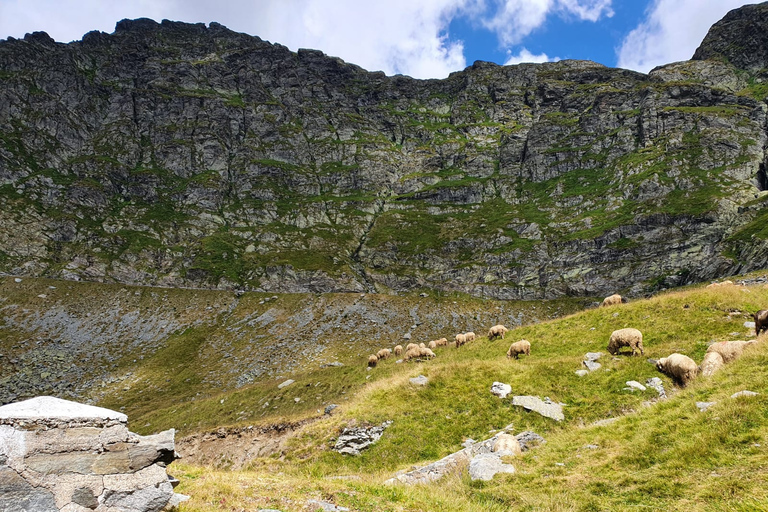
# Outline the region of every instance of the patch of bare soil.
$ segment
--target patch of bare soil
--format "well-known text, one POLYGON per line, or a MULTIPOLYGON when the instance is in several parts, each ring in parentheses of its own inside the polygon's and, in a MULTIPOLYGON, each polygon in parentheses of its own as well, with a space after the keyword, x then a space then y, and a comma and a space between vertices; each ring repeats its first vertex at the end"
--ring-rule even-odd
POLYGON ((214 431, 195 434, 176 440, 176 450, 181 456, 185 462, 235 470, 244 468, 248 463, 257 458, 270 456, 278 453, 283 454, 286 443, 300 428, 313 420, 309 419, 301 422, 276 424, 265 426, 253 426, 233 428, 220 428, 214 431))

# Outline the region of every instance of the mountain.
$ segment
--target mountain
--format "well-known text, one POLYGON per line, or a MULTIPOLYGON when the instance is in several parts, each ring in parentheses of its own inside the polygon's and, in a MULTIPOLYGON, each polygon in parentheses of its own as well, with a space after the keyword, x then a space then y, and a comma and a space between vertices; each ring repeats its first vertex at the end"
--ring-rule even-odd
POLYGON ((759 29, 741 46, 739 23, 763 24, 738 10, 713 27, 693 60, 667 65, 643 74, 582 61, 504 66, 479 62, 442 80, 421 80, 367 71, 311 49, 297 52, 220 26, 141 19, 120 21, 113 34, 90 32, 79 41, 61 45, 42 32, 0 42, 0 271, 18 275, 142 284, 281 292, 395 292, 429 289, 502 299, 527 299, 598 295, 621 291, 632 295, 766 267, 768 259, 765 200, 766 87, 760 75, 762 41, 759 29))

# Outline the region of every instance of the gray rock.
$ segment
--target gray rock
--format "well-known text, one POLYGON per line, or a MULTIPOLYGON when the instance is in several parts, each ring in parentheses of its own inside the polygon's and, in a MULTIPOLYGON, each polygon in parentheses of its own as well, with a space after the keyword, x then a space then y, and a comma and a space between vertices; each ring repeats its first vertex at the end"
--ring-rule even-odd
POLYGON ((324 364, 320 366, 321 368, 332 367, 343 367, 344 365, 343 363, 339 362, 332 362, 330 363, 324 364))
POLYGON ((408 340, 412 339, 410 338, 412 337, 410 332, 403 334, 403 339, 408 340))
POLYGON ((428 378, 422 375, 417 376, 419 377, 411 378, 410 377, 409 382, 414 385, 422 386, 426 386, 428 382, 428 378))
POLYGON ((562 406, 560 404, 552 403, 548 403, 535 396, 513 396, 512 406, 522 406, 527 410, 536 412, 546 417, 559 421, 565 420, 562 410, 562 406))
POLYGON ((718 402, 700 402, 696 401, 696 407, 702 412, 706 412, 709 408, 717 403, 718 402))
POLYGON ((331 503, 313 499, 306 502, 306 506, 311 508, 309 509, 313 512, 317 511, 319 509, 325 512, 343 512, 351 510, 345 507, 338 506, 331 503))
POLYGON ((745 328, 755 329, 755 322, 753 321, 747 321, 743 324, 745 328))
POLYGON ((595 371, 601 368, 602 366, 601 364, 594 361, 586 360, 581 363, 587 368, 589 372, 595 371))
POLYGON ((667 397, 662 381, 659 377, 653 377, 646 380, 646 386, 651 388, 657 391, 659 398, 665 399, 667 397))
POLYGON ((599 449, 599 446, 594 444, 588 444, 584 446, 585 449, 594 450, 599 449))
POLYGON ((545 439, 541 436, 532 431, 525 431, 515 436, 520 444, 522 451, 527 451, 540 445, 546 443, 545 439))
POLYGON ((289 379, 285 381, 278 385, 278 389, 282 389, 288 386, 289 386, 295 382, 293 379, 289 379))
POLYGON ((645 391, 647 388, 638 382, 633 380, 629 381, 627 381, 626 384, 629 388, 634 390, 645 391))
POLYGON ((340 453, 348 455, 359 455, 360 451, 369 447, 381 438, 385 429, 391 425, 392 421, 385 421, 381 426, 365 427, 359 427, 345 428, 337 440, 334 446, 334 450, 340 453))
POLYGON ((585 354, 584 359, 586 361, 596 361, 604 354, 601 352, 589 352, 585 354))
POLYGON ((515 473, 515 468, 510 464, 503 463, 499 456, 491 453, 479 454, 473 457, 469 465, 469 473, 470 477, 473 481, 478 480, 488 481, 492 480, 495 475, 499 473, 515 473))
POLYGON ((468 438, 460 445, 464 447, 464 448, 468 448, 473 445, 477 443, 474 439, 468 438))
POLYGON ((583 369, 575 371, 575 374, 580 377, 582 377, 588 375, 590 372, 588 370, 583 369))
POLYGON ((327 415, 331 415, 332 411, 338 407, 338 405, 336 404, 329 404, 324 410, 324 414, 327 415))
POLYGON ((730 398, 749 397, 758 395, 758 393, 751 391, 748 390, 745 390, 732 394, 730 398))
POLYGON ((503 399, 507 397, 512 391, 512 389, 510 385, 499 382, 494 382, 491 387, 490 390, 491 393, 503 399))

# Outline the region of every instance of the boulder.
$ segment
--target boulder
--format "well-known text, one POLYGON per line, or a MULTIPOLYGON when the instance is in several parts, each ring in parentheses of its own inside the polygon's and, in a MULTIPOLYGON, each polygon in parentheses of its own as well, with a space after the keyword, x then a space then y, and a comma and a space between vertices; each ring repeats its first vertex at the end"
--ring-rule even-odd
POLYGON ((422 375, 417 376, 419 377, 411 378, 410 377, 409 382, 414 385, 421 386, 426 386, 428 383, 428 378, 422 375))
POLYGON ((342 454, 353 455, 359 455, 360 451, 369 447, 381 438, 385 429, 391 425, 392 421, 387 421, 378 426, 345 428, 342 432, 334 446, 334 450, 342 454))
POLYGON ((507 397, 512 391, 512 389, 510 385, 499 382, 494 382, 490 388, 490 392, 495 395, 502 399, 507 397))
POLYGON ((627 387, 633 390, 645 391, 647 388, 637 381, 632 380, 626 382, 627 387))
POLYGON ((491 453, 489 454, 479 454, 472 458, 469 465, 469 473, 470 477, 473 481, 478 480, 488 481, 492 480, 495 475, 499 473, 515 473, 515 468, 510 464, 503 463, 498 455, 491 453))
POLYGON ((176 459, 173 429, 150 436, 140 436, 127 430, 127 416, 119 412, 51 397, 40 397, 0 407, 0 511, 52 511, 101 510, 113 512, 156 512, 177 504, 187 497, 173 493, 172 481, 166 472, 166 466, 176 459))
POLYGON ((589 372, 595 371, 599 369, 602 365, 601 364, 594 361, 589 360, 585 360, 582 364, 586 367, 589 372))
POLYGON ((564 420, 564 415, 562 411, 562 406, 549 400, 542 400, 538 397, 534 396, 514 396, 513 399, 512 405, 517 406, 521 406, 527 410, 536 412, 546 417, 559 421, 564 420))

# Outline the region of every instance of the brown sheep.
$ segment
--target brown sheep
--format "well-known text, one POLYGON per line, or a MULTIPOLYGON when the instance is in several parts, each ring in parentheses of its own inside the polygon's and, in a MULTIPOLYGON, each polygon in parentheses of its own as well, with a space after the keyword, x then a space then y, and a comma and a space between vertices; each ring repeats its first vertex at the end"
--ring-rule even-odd
POLYGON ((683 387, 695 379, 699 372, 699 368, 692 359, 684 355, 678 353, 674 353, 669 356, 658 360, 656 364, 657 370, 672 378, 674 382, 683 387))
POLYGON ((457 334, 455 338, 455 342, 456 348, 458 348, 464 344, 466 343, 466 335, 464 334, 457 334))
POLYGON ((503 339, 509 329, 504 326, 500 324, 497 324, 489 329, 488 335, 488 339, 490 340, 496 337, 500 337, 503 339))
POLYGON ((755 340, 749 341, 735 340, 737 341, 726 341, 714 343, 707 348, 707 353, 715 352, 721 355, 724 363, 728 363, 740 357, 744 349, 748 346, 754 344, 755 340))
POLYGON ((717 372, 724 364, 723 358, 721 354, 717 352, 710 352, 708 351, 705 355, 700 367, 701 374, 706 377, 710 376, 717 372))
POLYGON ((601 306, 602 307, 606 307, 621 304, 623 301, 622 296, 618 294, 614 294, 608 297, 607 297, 602 301, 601 306))
POLYGON ((638 350, 640 354, 644 354, 642 339, 643 338, 642 334, 639 330, 632 328, 623 328, 625 329, 614 330, 610 337, 607 349, 610 354, 615 355, 619 353, 621 347, 627 346, 632 349, 632 355, 635 355, 638 350))
POLYGON ((403 352, 403 348, 401 345, 397 345, 394 349, 394 353, 396 356, 400 356, 403 352))
POLYGON ((378 362, 378 357, 375 355, 369 355, 368 362, 368 367, 370 367, 372 368, 376 366, 378 362))
POLYGON ((465 334, 467 343, 475 340, 476 338, 476 334, 473 332, 468 332, 466 333, 465 334))
POLYGON ((511 359, 512 358, 517 359, 520 354, 530 355, 530 351, 531 345, 527 340, 521 340, 512 344, 507 352, 507 358, 511 359))
POLYGON ((768 310, 760 310, 754 314, 755 330, 756 336, 760 335, 761 331, 768 331, 768 310))

